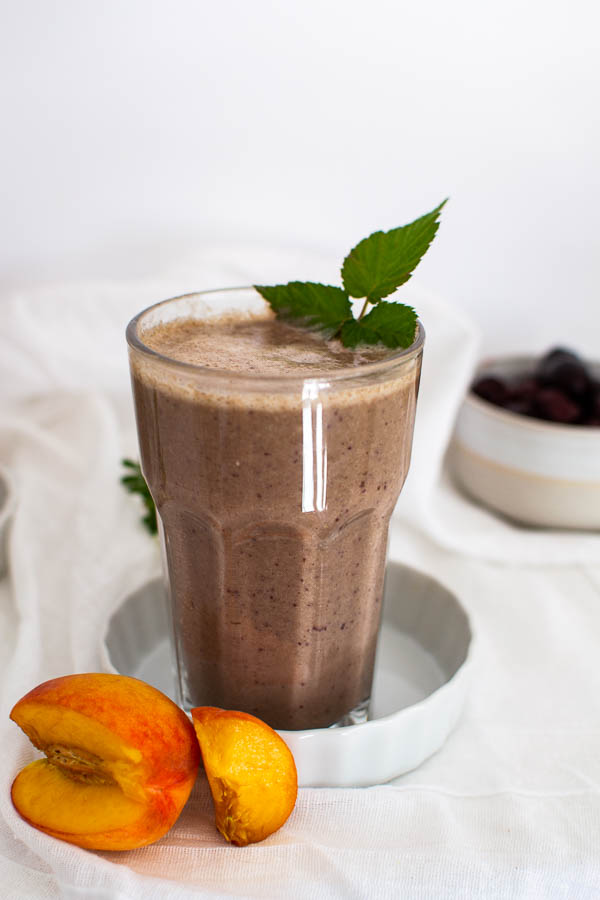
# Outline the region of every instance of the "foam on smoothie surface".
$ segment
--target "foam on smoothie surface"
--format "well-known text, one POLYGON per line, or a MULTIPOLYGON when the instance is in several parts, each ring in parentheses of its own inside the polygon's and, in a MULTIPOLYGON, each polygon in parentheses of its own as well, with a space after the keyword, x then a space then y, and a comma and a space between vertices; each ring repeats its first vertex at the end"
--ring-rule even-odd
POLYGON ((241 316, 237 314, 227 314, 203 320, 183 319, 159 324, 143 333, 143 342, 151 349, 171 359, 215 369, 259 375, 299 375, 343 369, 383 359, 391 353, 383 346, 367 346, 352 350, 345 348, 338 340, 325 341, 321 334, 290 325, 269 315, 241 316))

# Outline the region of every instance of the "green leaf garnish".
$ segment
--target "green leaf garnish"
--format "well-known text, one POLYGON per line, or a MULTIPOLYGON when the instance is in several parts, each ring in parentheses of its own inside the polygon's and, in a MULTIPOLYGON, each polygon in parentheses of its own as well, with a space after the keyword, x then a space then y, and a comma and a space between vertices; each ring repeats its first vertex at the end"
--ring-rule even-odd
POLYGON ((399 303, 382 301, 361 319, 345 323, 342 328, 340 337, 345 346, 355 348, 359 343, 374 344, 379 342, 390 348, 408 347, 413 342, 416 329, 417 317, 416 313, 412 307, 399 303))
POLYGON ((150 533, 156 535, 158 530, 155 505, 147 484, 142 474, 140 464, 130 459, 122 459, 122 466, 129 470, 127 474, 123 475, 120 479, 126 490, 133 494, 138 494, 141 498, 145 507, 146 513, 142 518, 142 522, 150 533))
POLYGON ((388 296, 409 279, 436 235, 439 225, 439 216, 446 199, 437 208, 409 224, 386 232, 378 231, 358 243, 345 258, 341 271, 344 288, 324 285, 319 283, 294 281, 284 285, 254 287, 268 302, 278 318, 296 321, 300 325, 321 330, 327 338, 338 337, 344 346, 354 348, 360 344, 374 344, 381 343, 390 348, 409 347, 415 339, 417 316, 412 307, 396 302, 382 302, 382 298, 388 296), (351 298, 364 298, 364 303, 357 319, 353 315, 351 298), (374 308, 367 312, 371 304, 374 308))
POLYGON ((307 327, 316 327, 332 335, 338 332, 344 322, 352 318, 352 309, 351 302, 345 291, 338 287, 324 285, 319 283, 294 281, 284 285, 272 286, 255 286, 256 290, 268 301, 272 308, 280 318, 301 320, 307 327))
POLYGON ((387 296, 407 281, 429 247, 435 236, 439 226, 438 218, 446 199, 436 209, 407 225, 386 232, 378 231, 358 243, 345 258, 342 269, 342 277, 345 289, 350 296, 358 298, 367 297, 370 303, 375 303, 387 296))

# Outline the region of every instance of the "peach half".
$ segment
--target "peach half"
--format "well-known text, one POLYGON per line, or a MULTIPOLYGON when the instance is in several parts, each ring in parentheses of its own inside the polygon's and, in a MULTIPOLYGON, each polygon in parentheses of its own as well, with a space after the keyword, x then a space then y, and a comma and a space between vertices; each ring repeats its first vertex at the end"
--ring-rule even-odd
POLYGON ((103 673, 92 673, 60 677, 39 685, 17 702, 10 716, 47 757, 30 763, 15 778, 12 788, 12 801, 19 814, 32 826, 52 836, 88 849, 103 850, 125 850, 140 847, 155 841, 167 832, 177 819, 190 794, 198 771, 200 756, 193 726, 181 709, 162 693, 144 682, 130 677, 103 673))
POLYGON ((265 722, 247 713, 211 707, 199 707, 191 710, 215 810, 216 825, 227 841, 240 846, 263 840, 282 826, 293 810, 298 791, 296 766, 292 753, 282 738, 265 722))

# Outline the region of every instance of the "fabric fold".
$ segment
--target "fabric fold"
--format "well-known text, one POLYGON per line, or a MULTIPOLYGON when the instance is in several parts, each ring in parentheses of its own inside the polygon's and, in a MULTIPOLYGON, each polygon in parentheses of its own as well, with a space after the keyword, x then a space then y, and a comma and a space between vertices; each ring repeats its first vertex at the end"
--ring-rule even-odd
MULTIPOLYGON (((209 797, 202 778, 180 821, 165 839, 152 847, 122 855, 90 853, 49 838, 29 827, 12 808, 9 788, 17 771, 37 754, 8 717, 12 704, 33 686, 53 676, 97 669, 104 663, 98 640, 118 603, 160 570, 157 544, 139 524, 140 508, 119 484, 121 457, 137 455, 124 334, 128 319, 147 304, 197 286, 220 287, 236 281, 281 281, 299 277, 336 278, 330 260, 238 247, 206 250, 158 283, 51 287, 10 296, 3 303, 3 328, 0 337, 0 462, 10 470, 18 495, 9 548, 10 577, 0 587, 0 621, 15 638, 0 665, 0 733, 4 762, 0 772, 0 866, 9 897, 34 896, 104 900, 211 897, 396 897, 401 882, 404 897, 450 897, 469 888, 472 897, 552 896, 561 872, 587 890, 595 881, 594 855, 581 835, 598 832, 600 808, 595 787, 576 804, 566 800, 558 819, 557 801, 506 796, 493 802, 447 798, 425 791, 402 792, 392 788, 303 791, 289 826, 262 844, 243 850, 224 846, 213 830, 209 797), (494 868, 489 855, 499 832, 506 836, 501 850, 513 868, 532 873, 500 891, 489 887, 494 868)), ((410 476, 395 513, 394 530, 430 542, 428 561, 441 559, 474 606, 487 560, 508 564, 583 563, 599 559, 600 539, 597 535, 563 535, 517 529, 467 501, 453 486, 443 462, 458 407, 469 383, 478 352, 477 331, 456 310, 411 283, 402 295, 417 308, 428 332, 410 476), (448 550, 474 560, 480 581, 471 589, 443 553, 448 550)), ((477 621, 494 625, 491 608, 478 610, 477 621)), ((447 783, 447 771, 433 762, 438 784, 447 783)))

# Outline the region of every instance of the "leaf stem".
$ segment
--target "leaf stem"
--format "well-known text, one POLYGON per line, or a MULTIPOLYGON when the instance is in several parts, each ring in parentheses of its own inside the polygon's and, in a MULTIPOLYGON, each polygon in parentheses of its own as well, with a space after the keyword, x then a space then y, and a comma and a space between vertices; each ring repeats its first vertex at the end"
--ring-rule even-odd
POLYGON ((367 297, 364 302, 363 306, 358 317, 358 321, 360 321, 364 316, 366 312, 368 306, 370 302, 369 298, 367 297))

